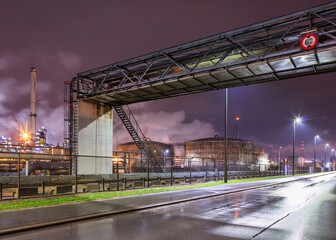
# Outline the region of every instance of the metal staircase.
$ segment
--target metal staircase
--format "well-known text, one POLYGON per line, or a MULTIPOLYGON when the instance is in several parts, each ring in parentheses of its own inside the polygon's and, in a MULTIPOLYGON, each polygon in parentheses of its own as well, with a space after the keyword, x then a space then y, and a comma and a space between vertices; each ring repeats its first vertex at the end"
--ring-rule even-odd
POLYGON ((135 118, 130 109, 126 106, 128 110, 129 115, 128 116, 122 106, 118 105, 113 107, 120 118, 139 150, 143 152, 147 158, 142 162, 142 167, 147 167, 147 165, 155 171, 158 172, 164 172, 165 168, 164 161, 163 163, 162 157, 159 156, 159 152, 156 150, 154 145, 150 139, 145 137, 138 124, 135 118), (134 123, 133 126, 131 119, 134 123))

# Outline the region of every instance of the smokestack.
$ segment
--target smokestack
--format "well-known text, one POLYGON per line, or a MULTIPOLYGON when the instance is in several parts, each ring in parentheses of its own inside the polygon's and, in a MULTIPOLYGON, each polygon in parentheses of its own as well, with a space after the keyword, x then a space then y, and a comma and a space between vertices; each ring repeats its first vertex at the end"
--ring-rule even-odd
POLYGON ((35 67, 31 67, 30 69, 31 81, 30 101, 30 111, 31 109, 30 118, 30 130, 32 134, 32 140, 36 139, 35 138, 36 128, 36 116, 37 118, 36 111, 36 69, 35 67))

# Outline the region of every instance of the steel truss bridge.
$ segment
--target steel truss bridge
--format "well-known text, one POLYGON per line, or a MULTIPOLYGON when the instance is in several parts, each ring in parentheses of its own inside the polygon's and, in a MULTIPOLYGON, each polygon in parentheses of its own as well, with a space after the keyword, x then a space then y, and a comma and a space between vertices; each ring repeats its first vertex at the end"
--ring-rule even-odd
POLYGON ((336 70, 336 3, 333 2, 241 28, 208 37, 116 63, 79 73, 71 83, 74 99, 78 98, 93 103, 110 105, 115 107, 119 115, 138 147, 143 148, 140 137, 134 133, 135 128, 127 122, 127 115, 123 114, 122 105, 215 90, 280 80, 334 71, 336 70), (301 39, 310 32, 318 36, 318 43, 316 47, 310 50, 303 50, 300 46, 301 39))

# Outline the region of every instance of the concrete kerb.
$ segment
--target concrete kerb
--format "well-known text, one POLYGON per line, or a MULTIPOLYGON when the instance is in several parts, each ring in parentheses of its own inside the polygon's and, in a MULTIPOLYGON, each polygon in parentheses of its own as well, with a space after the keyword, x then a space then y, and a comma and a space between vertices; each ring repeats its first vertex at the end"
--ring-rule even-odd
POLYGON ((271 187, 278 185, 284 184, 297 181, 301 181, 310 178, 315 178, 331 174, 335 174, 335 172, 329 172, 327 173, 321 174, 310 176, 310 175, 297 179, 295 179, 278 183, 266 184, 264 185, 245 188, 219 193, 211 194, 204 196, 187 198, 185 199, 160 203, 156 204, 152 204, 139 207, 131 208, 127 208, 119 210, 108 211, 100 213, 93 214, 71 218, 59 220, 51 221, 45 223, 41 223, 33 225, 30 225, 13 228, 2 230, 0 230, 0 236, 8 235, 17 233, 39 229, 49 227, 71 223, 103 217, 125 213, 133 212, 172 205, 195 201, 214 197, 232 194, 259 189, 271 187))

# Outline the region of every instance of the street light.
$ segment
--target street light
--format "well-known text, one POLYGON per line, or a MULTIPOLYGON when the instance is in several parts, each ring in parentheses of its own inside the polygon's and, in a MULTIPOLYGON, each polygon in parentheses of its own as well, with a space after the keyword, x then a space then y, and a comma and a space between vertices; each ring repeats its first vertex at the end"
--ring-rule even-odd
POLYGON ((295 173, 295 130, 296 124, 298 124, 302 122, 302 118, 300 117, 296 117, 293 122, 293 161, 292 174, 294 177, 295 173))
POLYGON ((314 174, 316 171, 316 140, 319 139, 319 135, 316 135, 314 138, 314 174))
POLYGON ((332 163, 330 160, 332 160, 332 153, 336 151, 335 150, 333 147, 331 150, 331 154, 330 159, 328 162, 329 162, 329 166, 330 168, 330 163, 332 163))
POLYGON ((166 161, 166 155, 170 154, 169 153, 169 149, 166 149, 164 152, 164 164, 166 161))
POLYGON ((325 158, 323 167, 325 167, 327 162, 327 152, 326 151, 328 146, 329 148, 329 146, 328 142, 326 145, 325 143, 325 158))
POLYGON ((280 176, 280 174, 281 168, 280 170, 281 164, 281 157, 280 157, 282 146, 279 146, 279 151, 278 164, 278 171, 280 176))

